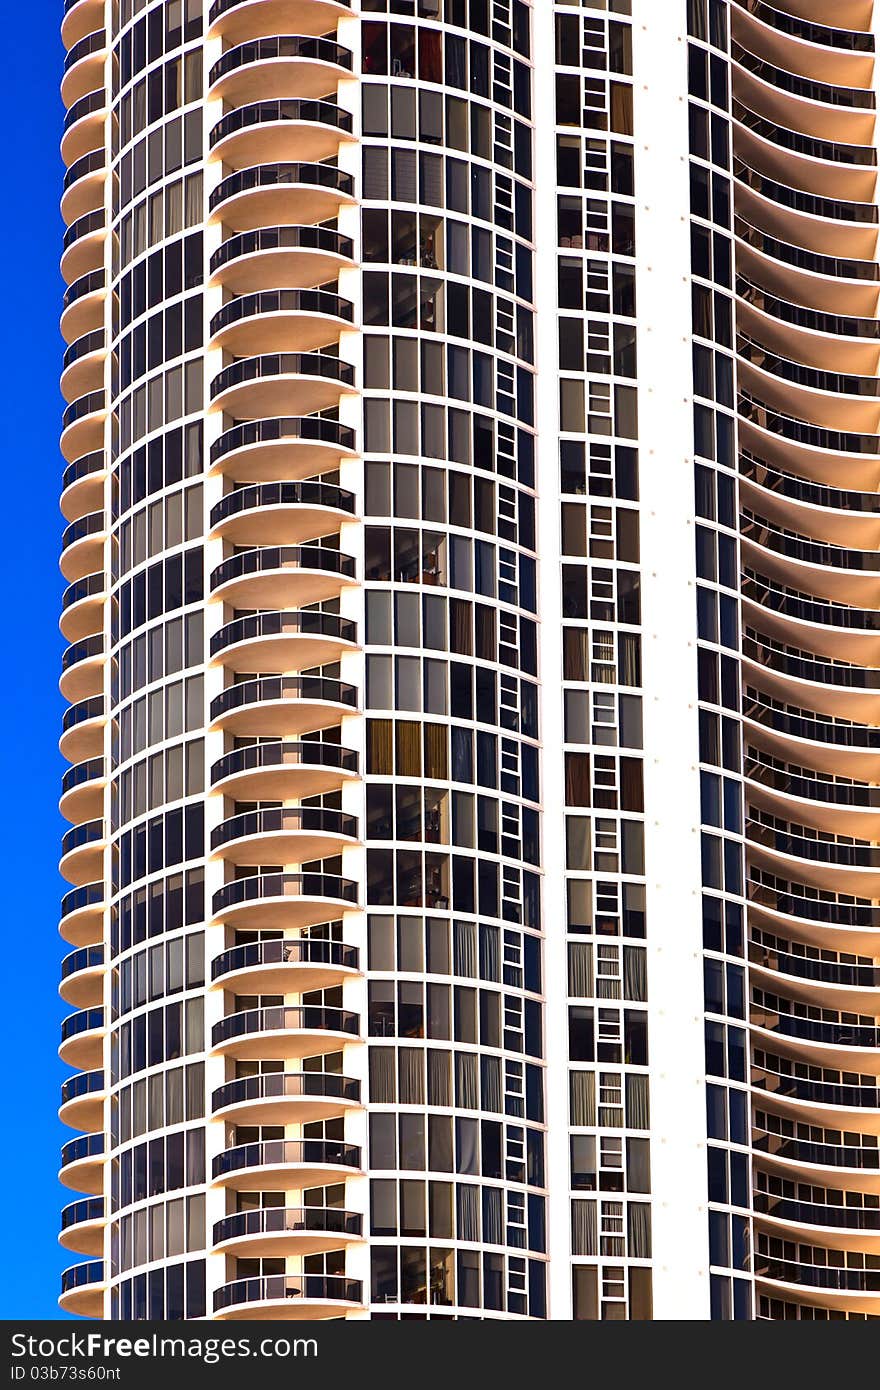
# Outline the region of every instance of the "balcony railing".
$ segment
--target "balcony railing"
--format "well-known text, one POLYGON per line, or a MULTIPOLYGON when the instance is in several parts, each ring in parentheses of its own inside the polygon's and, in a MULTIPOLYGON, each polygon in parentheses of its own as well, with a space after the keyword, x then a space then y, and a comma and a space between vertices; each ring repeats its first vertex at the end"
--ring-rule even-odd
POLYGON ((210 650, 212 658, 241 643, 276 637, 312 637, 325 638, 353 645, 357 642, 357 623, 337 614, 313 610, 278 612, 270 611, 237 618, 224 625, 211 639, 210 650))
POLYGON ((343 1033, 357 1038, 360 1029, 359 1016, 351 1010, 319 1005, 277 1006, 246 1010, 228 1015, 216 1023, 212 1029, 212 1046, 217 1047, 236 1039, 255 1034, 289 1032, 323 1032, 343 1033))
POLYGON ((222 180, 212 192, 209 199, 209 212, 213 213, 220 205, 236 196, 262 189, 292 187, 312 187, 336 193, 345 198, 352 198, 354 194, 354 181, 351 175, 333 166, 318 163, 298 162, 254 166, 231 174, 222 180))
POLYGON ((212 1110, 214 1114, 231 1107, 264 1100, 304 1099, 311 1098, 339 1100, 352 1105, 360 1104, 361 1092, 360 1080, 334 1073, 309 1071, 296 1073, 274 1072, 239 1078, 226 1083, 215 1090, 212 1096, 212 1110))
POLYGON ((221 1152, 213 1159, 213 1176, 215 1180, 250 1168, 298 1166, 360 1168, 361 1152, 357 1146, 338 1141, 319 1139, 300 1140, 273 1140, 242 1145, 221 1152))
POLYGON ((361 1214, 338 1208, 314 1207, 271 1207, 235 1213, 218 1221, 213 1227, 213 1242, 215 1246, 240 1237, 269 1235, 302 1234, 338 1235, 344 1238, 358 1238, 362 1235, 363 1223, 361 1214))
POLYGON ((211 255, 210 272, 214 274, 230 262, 245 256, 264 252, 294 250, 316 251, 343 259, 352 260, 354 253, 353 240, 332 228, 321 226, 293 226, 263 228, 242 232, 229 238, 211 255))
POLYGON ((348 323, 353 322, 353 304, 334 292, 317 289, 281 289, 255 292, 233 299, 219 310, 210 320, 209 335, 213 337, 242 320, 260 316, 292 313, 336 318, 348 323))
POLYGON ((61 1151, 61 1165, 63 1169, 85 1159, 102 1157, 104 1153, 104 1135, 100 1133, 92 1133, 75 1137, 63 1145, 61 1151))
POLYGON ((68 1078, 62 1083, 61 1094, 61 1100, 62 1106, 73 1100, 89 1095, 101 1094, 104 1089, 104 1071, 99 1069, 82 1072, 68 1078))
POLYGON ((262 62, 287 59, 309 60, 350 70, 352 66, 352 53, 331 39, 302 36, 273 36, 240 44, 228 50, 210 69, 208 85, 212 87, 224 77, 243 67, 262 62))
POLYGON ((210 387, 212 399, 238 386, 269 381, 276 377, 295 376, 320 379, 351 387, 354 382, 354 369, 352 365, 328 354, 316 353, 290 353, 266 354, 233 362, 215 377, 210 387))
POLYGON ((211 132, 209 144, 212 148, 231 135, 267 124, 302 123, 326 125, 337 129, 344 134, 352 131, 352 115, 331 100, 294 98, 258 102, 234 109, 221 118, 211 132))
MULTIPOLYGON (((337 941, 311 937, 300 937, 291 939, 279 938, 253 942, 233 947, 217 956, 212 964, 212 980, 216 982, 226 975, 257 967, 312 965, 336 967, 348 970, 359 970, 359 952, 357 947, 337 941)), ((246 1078, 249 1082, 266 1078, 246 1078)))
POLYGON ((62 1296, 78 1289, 103 1283, 104 1279, 104 1265, 102 1260, 92 1260, 75 1265, 63 1271, 61 1278, 61 1286, 62 1296))
POLYGON ((103 943, 77 949, 67 954, 63 959, 61 965, 61 978, 62 982, 70 977, 83 971, 103 968, 105 960, 105 949, 103 943))
POLYGON ((325 768, 355 775, 358 769, 358 754, 354 751, 335 744, 312 741, 294 742, 274 742, 253 744, 231 750, 214 764, 211 770, 211 784, 215 785, 234 775, 263 770, 284 770, 290 768, 325 768))
POLYGON ((214 915, 220 915, 230 909, 265 899, 302 899, 337 902, 354 907, 358 900, 358 884, 338 875, 319 873, 275 873, 249 876, 225 884, 213 895, 212 906, 214 915))
MULTIPOLYGON (((874 38, 871 32, 851 31, 842 27, 823 25, 779 9, 763 0, 745 0, 744 9, 775 29, 802 41, 853 52, 872 53, 874 49, 874 38)), ((232 0, 221 0, 221 3, 229 4, 232 0)))
POLYGON ((356 687, 331 677, 307 676, 268 676, 243 681, 227 687, 211 702, 210 717, 212 722, 252 705, 282 701, 296 701, 342 705, 353 710, 357 708, 358 694, 356 687))
POLYGON ((328 1302, 358 1305, 363 1304, 363 1287, 361 1281, 333 1275, 274 1275, 240 1280, 220 1286, 214 1293, 214 1311, 219 1312, 229 1307, 256 1303, 300 1301, 306 1304, 328 1302))
POLYGON ((62 1232, 85 1223, 100 1222, 104 1221, 104 1197, 93 1196, 67 1204, 61 1211, 61 1228, 62 1232))

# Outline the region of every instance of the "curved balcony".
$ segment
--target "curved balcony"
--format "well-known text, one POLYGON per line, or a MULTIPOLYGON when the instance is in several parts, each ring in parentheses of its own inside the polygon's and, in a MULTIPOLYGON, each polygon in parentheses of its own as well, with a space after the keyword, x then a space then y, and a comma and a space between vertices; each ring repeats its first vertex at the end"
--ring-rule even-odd
POLYGON ((61 26, 61 40, 66 48, 71 48, 80 40, 100 27, 104 14, 104 0, 64 0, 63 15, 61 26))
POLYGON ((281 289, 261 292, 233 299, 212 317, 209 330, 212 345, 241 355, 283 352, 307 352, 338 341, 341 332, 353 325, 353 305, 334 292, 320 289, 281 289))
POLYGON ((90 1008, 101 1004, 103 996, 103 980, 105 961, 104 945, 100 944, 75 950, 64 957, 61 964, 61 981, 59 985, 59 993, 66 1002, 77 1008, 90 1008))
MULTIPOLYGON (((105 336, 102 328, 85 334, 69 346, 64 354, 60 389, 66 401, 73 402, 100 389, 102 385, 106 355, 105 336)), ((74 457, 80 457, 78 452, 74 457)))
POLYGON ((103 306, 106 295, 106 279, 104 269, 100 267, 86 272, 71 283, 64 295, 59 329, 66 343, 71 343, 86 333, 101 327, 103 322, 103 306))
MULTIPOLYGON (((72 643, 78 643, 101 634, 103 623, 103 604, 106 598, 106 579, 102 570, 73 583, 66 588, 62 596, 62 612, 59 623, 62 634, 72 643)), ((65 675, 73 660, 80 660, 84 657, 68 658, 66 653, 62 660, 62 671, 65 675)), ((62 677, 62 690, 65 685, 62 677)))
POLYGON ((94 211, 103 206, 105 181, 107 174, 107 163, 105 149, 100 146, 82 155, 72 163, 65 173, 60 208, 62 218, 68 226, 88 213, 94 211))
POLYGON ((804 827, 793 826, 760 812, 761 818, 747 821, 746 835, 752 861, 783 875, 789 875, 806 883, 848 894, 864 893, 869 896, 877 889, 877 873, 880 868, 880 847, 868 842, 836 838, 819 832, 799 833, 804 827))
POLYGON ((745 554, 752 566, 759 564, 768 576, 796 585, 836 603, 872 607, 871 600, 877 597, 880 556, 877 552, 832 545, 795 533, 780 530, 750 513, 744 513, 741 519, 741 536, 745 554))
POLYGON ((82 1070, 93 1070, 100 1065, 103 1053, 103 1039, 106 1032, 103 1007, 91 1009, 78 1010, 63 1020, 61 1027, 61 1042, 59 1048, 59 1057, 67 1065, 82 1070))
POLYGON ((101 1318, 103 1310, 105 1283, 103 1260, 94 1260, 75 1265, 63 1271, 61 1278, 61 1293, 58 1304, 65 1313, 91 1318, 101 1318))
POLYGON ((226 624, 211 638, 211 662, 241 673, 296 671, 336 662, 347 652, 355 649, 357 640, 356 623, 336 614, 312 610, 300 612, 267 612, 237 618, 226 624))
POLYGON ((808 413, 810 423, 833 429, 844 429, 876 434, 880 428, 880 381, 877 377, 842 373, 808 365, 772 351, 741 334, 737 344, 741 382, 749 395, 782 412, 808 413))
POLYGON ((106 536, 105 513, 101 510, 86 515, 69 524, 62 534, 62 552, 60 560, 60 567, 63 575, 70 582, 84 578, 102 568, 103 546, 106 536))
POLYGON ((876 436, 827 429, 772 409, 741 390, 738 402, 740 436, 747 455, 760 457, 767 466, 789 472, 794 471, 820 483, 832 483, 844 474, 850 487, 870 490, 880 479, 880 453, 875 446, 876 436))
POLYGON ((214 1315, 216 1319, 262 1320, 343 1319, 348 1312, 359 1311, 365 1302, 361 1281, 337 1275, 309 1275, 276 1275, 238 1280, 221 1286, 214 1293, 214 1315))
POLYGON ((75 460, 65 468, 62 479, 62 492, 60 503, 62 513, 69 522, 80 520, 86 515, 100 511, 103 498, 103 489, 107 474, 106 457, 103 450, 97 450, 75 460))
POLYGON ((98 819, 71 827, 62 837, 62 858, 58 870, 69 883, 80 885, 95 881, 101 874, 105 840, 103 820, 98 819))
POLYGON ((74 824, 97 819, 102 809, 104 788, 106 784, 105 765, 102 757, 95 757, 74 765, 66 770, 62 778, 62 791, 59 807, 62 815, 74 824))
POLYGON ((211 833, 211 853, 235 864, 255 866, 266 863, 301 863, 333 856, 358 843, 357 818, 337 810, 311 806, 296 806, 244 812, 221 822, 211 833))
POLYGON ((313 352, 268 354, 238 360, 220 372, 211 384, 211 404, 241 421, 275 415, 280 409, 291 408, 306 414, 337 407, 344 396, 354 391, 354 367, 330 354, 313 352))
POLYGON ((877 529, 880 516, 880 494, 876 491, 857 490, 803 476, 773 465, 746 450, 740 456, 740 471, 741 483, 744 488, 760 490, 760 495, 765 502, 806 508, 809 515, 820 516, 823 527, 833 525, 832 517, 836 513, 847 527, 858 528, 863 525, 870 528, 871 537, 880 539, 880 533, 877 529))
POLYGON ((215 1090, 212 1099, 213 1118, 221 1118, 231 1124, 251 1125, 264 1124, 270 1125, 299 1124, 341 1117, 349 1109, 360 1105, 360 1082, 337 1073, 305 1071, 301 1072, 273 1072, 235 1079, 215 1090))
POLYGON ((360 1021, 356 1013, 345 1009, 315 1005, 299 1005, 250 1009, 225 1016, 212 1029, 212 1052, 240 1060, 287 1060, 313 1057, 339 1051, 348 1043, 359 1040, 360 1021))
POLYGON ((60 445, 61 454, 69 463, 85 454, 93 452, 100 448, 103 441, 104 423, 108 413, 104 390, 92 391, 72 402, 63 412, 60 445))
POLYGON ((104 1231, 104 1197, 91 1197, 76 1201, 65 1206, 61 1213, 61 1229, 58 1242, 66 1249, 89 1256, 99 1256, 103 1254, 104 1231))
POLYGON ((59 683, 60 691, 65 698, 73 702, 100 694, 103 684, 104 638, 102 633, 95 633, 67 647, 62 656, 62 673, 59 683))
MULTIPOLYGON (((754 265, 760 264, 763 275, 775 271, 781 274, 793 273, 795 282, 810 285, 812 293, 819 293, 823 287, 835 295, 861 287, 875 299, 880 270, 876 261, 865 259, 855 259, 817 252, 798 244, 785 241, 752 224, 745 217, 734 215, 734 228, 740 254, 755 253, 754 265), (828 280, 835 282, 831 287, 826 284, 828 280)), ((868 316, 856 313, 857 317, 868 316)))
POLYGON ((61 99, 64 106, 69 109, 80 99, 103 85, 104 77, 104 65, 107 54, 107 36, 102 28, 86 35, 73 44, 66 54, 61 85, 61 99))
POLYGON ((792 1004, 789 999, 755 990, 756 998, 752 1005, 752 1025, 773 1034, 777 1044, 794 1037, 797 1041, 814 1042, 822 1047, 836 1048, 842 1052, 865 1048, 876 1048, 880 1035, 880 1028, 871 1023, 853 1023, 833 1009, 823 1009, 823 1013, 832 1013, 836 1016, 825 1019, 788 1012, 783 1006, 792 1004))
MULTIPOLYGON (((863 21, 866 17, 866 6, 857 2, 840 4, 836 17, 838 24, 830 26, 780 8, 763 0, 747 0, 730 11, 735 33, 751 33, 756 46, 770 54, 785 54, 780 60, 798 71, 798 64, 819 63, 839 59, 852 82, 856 71, 866 72, 866 83, 870 81, 870 57, 875 49, 872 33, 846 27, 863 21), (860 57, 850 65, 846 60, 850 55, 860 57)), ((848 81, 841 76, 829 76, 829 81, 848 81)))
POLYGON ((769 795, 778 792, 786 806, 795 801, 813 804, 816 808, 828 808, 829 812, 839 811, 852 817, 852 825, 860 825, 864 828, 867 823, 863 811, 880 810, 880 785, 823 774, 812 768, 804 768, 776 759, 750 746, 747 750, 745 775, 750 785, 749 795, 759 792, 769 795))
POLYGON ((753 1199, 755 1212, 761 1228, 769 1233, 827 1248, 875 1253, 880 1251, 880 1208, 802 1201, 795 1197, 784 1197, 757 1191, 753 1199))
POLYGON ((216 1251, 239 1257, 269 1258, 291 1256, 296 1257, 337 1250, 363 1239, 363 1222, 360 1214, 339 1208, 309 1207, 271 1207, 234 1213, 216 1222, 213 1229, 213 1243, 216 1251))
POLYGON ((765 1046, 771 1046, 784 1054, 808 1057, 822 1065, 827 1061, 834 1065, 859 1069, 871 1063, 870 1053, 877 1047, 880 1030, 872 1025, 845 1022, 839 1013, 832 1019, 820 1019, 784 1011, 781 1006, 792 1002, 769 994, 765 1001, 752 1004, 750 1023, 753 1039, 765 1046))
POLYGON ((239 801, 284 800, 300 799, 340 789, 345 783, 358 775, 358 755, 355 751, 330 742, 280 740, 253 744, 233 749, 216 762, 211 769, 211 788, 239 801))
POLYGON ((880 275, 876 261, 858 259, 823 253, 794 244, 754 226, 743 217, 734 215, 737 269, 749 281, 760 284, 784 300, 804 303, 815 309, 869 318, 876 310, 880 275))
POLYGON ((212 896, 213 919, 243 928, 301 929, 337 920, 346 912, 358 907, 358 887, 356 882, 334 874, 316 873, 290 873, 274 872, 234 880, 224 885, 212 896))
POLYGON ((210 577, 211 596, 236 608, 255 609, 284 609, 298 605, 306 606, 339 597, 343 590, 356 582, 354 558, 330 547, 305 545, 301 546, 265 546, 236 552, 214 569, 210 577))
POLYGON ((309 35, 301 36, 285 35, 260 38, 227 49, 209 71, 207 96, 211 99, 222 99, 237 106, 260 99, 319 98, 336 91, 339 81, 352 75, 352 53, 332 39, 309 35))
POLYGON ((307 226, 262 227, 229 237, 211 256, 210 265, 211 284, 221 284, 235 294, 244 294, 287 286, 311 287, 337 280, 340 271, 353 263, 354 251, 352 239, 329 227, 307 226))
MULTIPOLYGON (((827 139, 769 120, 754 108, 760 103, 751 99, 748 106, 734 94, 731 109, 733 120, 733 138, 736 157, 761 173, 776 179, 787 178, 799 188, 818 195, 870 202, 876 187, 876 153, 871 145, 845 143, 832 137, 827 139)), ((737 71, 734 91, 745 85, 737 71)))
POLYGON ((234 172, 223 179, 212 192, 209 199, 209 216, 212 221, 221 222, 236 233, 291 224, 314 224, 336 218, 342 208, 354 204, 354 181, 351 175, 330 165, 319 163, 295 162, 262 165, 234 172))
POLYGON ((846 27, 863 21, 866 17, 865 7, 858 3, 841 5, 834 13, 840 24, 831 27, 801 15, 788 12, 762 0, 745 0, 745 4, 731 6, 732 33, 737 40, 747 42, 759 53, 766 53, 777 65, 831 82, 848 83, 869 86, 872 74, 873 38, 869 32, 846 27))
POLYGON ((752 629, 747 629, 743 639, 743 657, 751 669, 747 673, 747 679, 759 684, 767 693, 813 709, 818 713, 870 720, 877 711, 876 691, 880 690, 880 670, 826 660, 759 637, 757 641, 752 629))
POLYGON ((88 1133, 66 1142, 61 1149, 61 1167, 58 1180, 67 1188, 92 1195, 101 1195, 103 1191, 104 1133, 88 1133))
POLYGON ((869 900, 818 889, 801 882, 781 879, 751 866, 748 886, 749 920, 752 929, 757 925, 782 936, 796 936, 799 941, 821 948, 874 956, 880 939, 880 910, 869 900))
POLYGON ((739 329, 746 335, 763 343, 779 354, 817 367, 869 376, 876 372, 879 358, 880 320, 868 318, 816 309, 782 298, 751 282, 742 274, 738 274, 736 285, 739 329))
MULTIPOLYGON (((102 88, 87 95, 75 104, 65 115, 60 152, 64 165, 71 168, 81 159, 95 151, 103 150, 104 136, 104 122, 107 112, 107 101, 105 92, 102 88)), ((62 201, 62 217, 67 225, 77 219, 66 214, 64 198, 62 201)), ((103 197, 98 202, 103 203, 103 197)))
POLYGON ((873 92, 863 87, 827 83, 775 64, 766 57, 757 55, 735 40, 731 46, 734 91, 740 102, 772 125, 809 136, 861 147, 870 144, 874 131, 875 98, 873 92))
POLYGON ((756 1281, 765 1287, 770 1296, 787 1296, 807 1304, 844 1313, 876 1315, 880 1290, 880 1270, 866 1270, 829 1265, 815 1265, 789 1260, 771 1258, 758 1254, 753 1257, 756 1281))
POLYGON ((237 994, 259 995, 266 994, 280 995, 297 994, 341 985, 359 973, 359 953, 356 947, 338 941, 311 937, 277 938, 251 942, 229 948, 213 960, 211 976, 212 986, 230 990, 237 994))
POLYGON ((804 1181, 814 1181, 820 1185, 874 1192, 880 1191, 880 1158, 877 1147, 817 1142, 756 1128, 753 1132, 753 1148, 757 1162, 804 1181))
POLYGON ((242 1145, 227 1150, 214 1157, 212 1171, 214 1183, 240 1191, 296 1191, 343 1182, 361 1172, 361 1152, 359 1148, 341 1141, 318 1139, 300 1140, 273 1140, 242 1145))
POLYGON ((289 99, 257 102, 237 108, 223 116, 211 132, 209 140, 212 156, 235 170, 276 161, 320 161, 337 156, 340 144, 353 139, 351 114, 331 100, 289 99))
POLYGON ((59 749, 63 757, 72 763, 92 762, 100 754, 103 744, 103 729, 106 719, 103 695, 81 701, 65 710, 62 720, 62 732, 59 742, 59 749))
POLYGON ((742 508, 749 514, 758 514, 765 517, 781 529, 809 535, 815 539, 852 548, 871 550, 880 544, 880 494, 830 486, 769 465, 753 456, 747 449, 740 456, 740 495, 742 508))
MULTIPOLYGON (((84 215, 67 228, 63 238, 60 270, 65 283, 71 285, 88 274, 99 271, 103 264, 103 249, 107 234, 105 212, 103 208, 84 215)), ((68 341, 73 341, 69 334, 64 334, 68 341)))
POLYGON ((103 936, 104 882, 100 881, 74 888, 62 898, 59 930, 63 939, 73 946, 91 946, 101 941, 103 936))
MULTIPOLYGON (((93 1133, 101 1132, 103 1128, 103 1110, 105 1095, 104 1072, 99 1069, 92 1069, 67 1078, 62 1085, 59 1118, 64 1124, 84 1132, 93 1133)), ((93 1010, 89 1012, 102 1012, 93 1010)))
POLYGON ((237 425, 223 433, 211 446, 211 471, 229 475, 241 482, 269 482, 299 480, 338 468, 340 463, 355 454, 355 434, 353 429, 335 420, 318 417, 281 417, 276 419, 259 420, 237 425))
POLYGON ((832 1010, 880 1016, 880 971, 872 965, 850 965, 784 950, 784 945, 769 946, 752 940, 749 946, 750 976, 753 982, 765 989, 784 988, 787 995, 793 999, 832 1010))
POLYGON ((797 643, 798 649, 821 653, 826 659, 870 663, 879 657, 880 614, 874 610, 854 608, 811 597, 759 577, 753 577, 750 571, 742 587, 745 623, 760 629, 783 644, 797 643))
POLYGON ((835 1129, 852 1129, 856 1124, 864 1132, 878 1132, 880 1121, 877 1114, 880 1099, 880 1088, 861 1077, 861 1084, 839 1079, 835 1081, 823 1079, 833 1075, 839 1078, 852 1075, 808 1063, 800 1059, 783 1058, 759 1052, 754 1057, 752 1083, 761 1104, 795 1122, 805 1122, 835 1129))
POLYGON ((854 202, 807 192, 754 170, 734 157, 735 197, 737 212, 750 223, 785 241, 818 253, 869 261, 876 255, 878 210, 872 203, 854 202))
POLYGON ((208 16, 208 38, 221 37, 229 43, 259 38, 267 34, 283 32, 323 35, 335 30, 339 20, 350 15, 350 0, 213 0, 208 16))
POLYGON ((246 681, 229 686, 212 701, 210 709, 211 722, 229 733, 282 737, 307 733, 335 726, 343 716, 358 712, 358 694, 356 688, 333 678, 306 676, 275 676, 246 681))
POLYGON ((237 545, 294 545, 320 537, 338 533, 343 523, 356 519, 354 494, 333 484, 316 481, 259 484, 245 486, 228 493, 210 511, 210 529, 213 536, 225 539, 237 545))

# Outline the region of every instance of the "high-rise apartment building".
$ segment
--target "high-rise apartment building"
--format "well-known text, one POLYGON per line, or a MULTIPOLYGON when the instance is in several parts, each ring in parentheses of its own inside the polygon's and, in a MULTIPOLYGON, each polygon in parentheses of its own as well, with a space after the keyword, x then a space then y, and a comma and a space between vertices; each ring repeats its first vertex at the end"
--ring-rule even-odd
POLYGON ((821 1319, 880 1315, 880 342, 875 40, 880 22, 871 0, 94 0, 68 0, 64 7, 64 296, 63 677, 64 940, 63 1119, 79 1132, 63 1149, 62 1244, 84 1257, 63 1275, 62 1307, 104 1318, 821 1319))

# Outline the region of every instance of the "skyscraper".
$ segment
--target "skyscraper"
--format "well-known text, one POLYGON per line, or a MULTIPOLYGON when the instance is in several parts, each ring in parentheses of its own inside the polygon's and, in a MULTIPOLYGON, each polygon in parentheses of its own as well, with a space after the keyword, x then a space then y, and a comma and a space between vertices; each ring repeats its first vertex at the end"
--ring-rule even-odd
POLYGON ((62 1150, 63 1245, 87 1258, 62 1276, 62 1307, 103 1318, 822 1319, 880 1314, 880 948, 880 716, 880 337, 874 5, 867 0, 138 0, 68 0, 64 7, 63 459, 64 719, 63 967, 63 1119, 80 1132, 62 1150))

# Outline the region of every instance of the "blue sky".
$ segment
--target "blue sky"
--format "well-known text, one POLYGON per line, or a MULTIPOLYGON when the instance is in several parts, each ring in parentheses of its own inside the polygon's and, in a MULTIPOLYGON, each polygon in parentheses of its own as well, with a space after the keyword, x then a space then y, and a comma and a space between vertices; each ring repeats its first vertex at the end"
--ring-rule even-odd
POLYGON ((56 1056, 59 1021, 66 1009, 57 995, 58 966, 64 946, 56 930, 62 885, 56 869, 62 824, 56 810, 62 764, 57 748, 62 703, 57 686, 63 642, 56 626, 62 585, 57 563, 61 521, 57 503, 61 468, 58 439, 61 404, 57 384, 62 348, 57 326, 62 288, 58 271, 62 228, 58 211, 61 171, 58 149, 62 115, 58 93, 62 54, 59 33, 62 0, 30 0, 4 6, 6 63, 0 94, 4 140, 3 214, 0 218, 0 375, 2 450, 2 674, 0 689, 3 794, 0 798, 0 856, 3 862, 0 907, 3 946, 4 1118, 0 1160, 7 1248, 0 1264, 0 1318, 56 1317, 60 1269, 78 1259, 57 1245, 58 1213, 66 1195, 57 1182, 58 1150, 68 1132, 55 1119, 64 1070, 56 1056))

